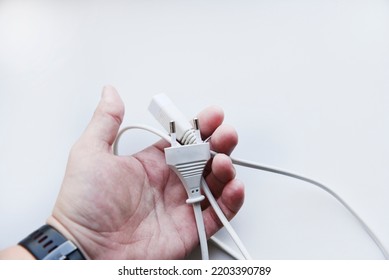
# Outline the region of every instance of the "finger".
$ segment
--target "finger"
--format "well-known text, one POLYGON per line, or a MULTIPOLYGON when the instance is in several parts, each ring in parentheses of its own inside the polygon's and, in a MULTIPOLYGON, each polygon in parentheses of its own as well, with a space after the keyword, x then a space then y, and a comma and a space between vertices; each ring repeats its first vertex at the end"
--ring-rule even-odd
POLYGON ((220 107, 216 106, 210 106, 200 112, 197 117, 199 121, 202 138, 205 139, 212 135, 212 134, 216 129, 218 127, 222 124, 224 117, 224 113, 222 109, 220 107))
POLYGON ((227 183, 235 178, 236 172, 231 160, 227 155, 221 154, 217 154, 214 158, 211 164, 211 171, 206 177, 206 181, 215 197, 219 197, 222 192, 224 187, 227 183))
MULTIPOLYGON (((236 146, 238 142, 238 135, 233 127, 228 125, 222 124, 215 131, 212 136, 210 140, 210 149, 219 153, 229 155, 233 151, 236 146)), ((212 169, 211 168, 211 164, 208 163, 205 169, 204 173, 206 176, 211 173, 212 169)), ((212 159, 210 162, 214 161, 212 159)))
POLYGON ((82 139, 91 145, 95 145, 98 147, 103 147, 106 149, 110 148, 114 141, 117 135, 118 131, 123 119, 124 113, 124 105, 119 95, 115 89, 111 86, 104 86, 101 99, 95 111, 93 116, 82 137, 82 139))
MULTIPOLYGON (((244 186, 242 182, 236 179, 229 182, 225 187, 221 195, 217 200, 217 202, 222 211, 228 220, 232 219, 240 209, 243 204, 244 200, 244 186)), ((209 237, 216 233, 223 225, 212 207, 208 207, 207 209, 203 211, 204 221, 206 228, 207 237, 209 237)))
POLYGON ((211 137, 210 142, 211 149, 219 153, 223 153, 229 155, 234 149, 238 143, 238 135, 235 129, 231 126, 226 124, 223 124, 216 128, 211 137))

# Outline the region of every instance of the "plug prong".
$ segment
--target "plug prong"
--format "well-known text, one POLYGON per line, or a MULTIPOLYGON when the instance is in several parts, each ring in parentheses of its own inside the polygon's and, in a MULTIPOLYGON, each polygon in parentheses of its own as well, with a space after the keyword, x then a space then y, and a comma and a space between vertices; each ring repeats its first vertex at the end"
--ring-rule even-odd
POLYGON ((170 130, 171 144, 172 148, 174 146, 177 146, 176 135, 176 130, 175 121, 171 120, 173 121, 170 121, 169 126, 170 130))
POLYGON ((194 118, 193 120, 195 131, 196 139, 196 143, 202 143, 202 141, 200 131, 199 121, 198 118, 194 118))
POLYGON ((194 125, 195 130, 199 130, 199 122, 198 118, 195 118, 193 119, 194 125))
POLYGON ((176 133, 175 121, 174 123, 173 119, 171 122, 170 120, 170 126, 169 124, 170 130, 170 134, 176 133))

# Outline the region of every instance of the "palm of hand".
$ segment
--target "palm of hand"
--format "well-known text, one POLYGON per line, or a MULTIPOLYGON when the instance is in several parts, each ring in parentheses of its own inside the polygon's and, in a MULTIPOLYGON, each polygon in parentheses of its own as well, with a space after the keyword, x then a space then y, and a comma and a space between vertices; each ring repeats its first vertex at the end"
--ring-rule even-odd
POLYGON ((94 258, 100 258, 98 254, 103 253, 103 258, 119 258, 123 259, 132 258, 148 259, 161 258, 183 258, 196 244, 196 231, 191 206, 185 203, 186 194, 178 179, 166 165, 163 152, 163 144, 160 142, 131 157, 120 157, 103 152, 80 151, 86 147, 75 146, 71 154, 62 193, 53 214, 54 218, 74 224, 64 226, 68 228, 79 229, 72 232, 82 244, 89 244, 85 247, 94 249, 86 253, 94 258))

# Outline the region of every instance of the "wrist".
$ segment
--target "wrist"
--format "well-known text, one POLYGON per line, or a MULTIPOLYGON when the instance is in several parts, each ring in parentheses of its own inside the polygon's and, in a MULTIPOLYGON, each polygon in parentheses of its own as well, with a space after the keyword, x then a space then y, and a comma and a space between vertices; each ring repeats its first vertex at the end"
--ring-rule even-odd
POLYGON ((35 260, 35 257, 27 250, 23 247, 19 245, 15 245, 15 246, 10 247, 0 251, 0 260, 35 260))
POLYGON ((46 223, 54 228, 59 232, 67 239, 74 243, 77 247, 82 253, 86 259, 91 259, 88 254, 87 254, 85 249, 81 243, 70 231, 67 227, 66 227, 52 215, 47 219, 46 223))

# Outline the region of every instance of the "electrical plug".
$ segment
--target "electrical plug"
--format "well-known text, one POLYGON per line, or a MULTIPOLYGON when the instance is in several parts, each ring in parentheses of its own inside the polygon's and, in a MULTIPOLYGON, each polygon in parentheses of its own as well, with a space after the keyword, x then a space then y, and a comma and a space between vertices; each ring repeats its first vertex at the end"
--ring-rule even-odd
POLYGON ((148 109, 152 114, 167 131, 170 131, 171 143, 171 147, 165 149, 165 154, 166 162, 169 166, 177 175, 185 187, 188 197, 187 203, 195 203, 205 199, 200 190, 202 174, 206 164, 210 157, 211 157, 209 143, 203 143, 200 134, 198 118, 194 118, 194 127, 191 126, 187 119, 168 97, 162 93, 153 97, 148 109))
POLYGON ((179 145, 176 140, 176 136, 175 121, 170 122, 171 147, 165 148, 165 154, 166 162, 169 166, 176 174, 180 179, 184 186, 188 196, 186 203, 191 204, 202 201, 204 197, 201 193, 201 182, 204 169, 210 157, 210 148, 209 143, 203 143, 201 139, 197 119, 194 120, 195 126, 194 134, 195 136, 195 143, 188 145, 179 145))

